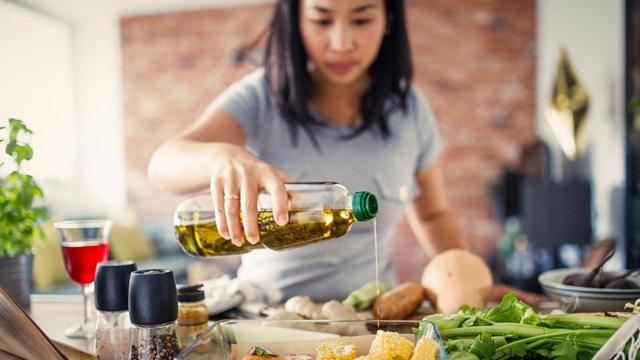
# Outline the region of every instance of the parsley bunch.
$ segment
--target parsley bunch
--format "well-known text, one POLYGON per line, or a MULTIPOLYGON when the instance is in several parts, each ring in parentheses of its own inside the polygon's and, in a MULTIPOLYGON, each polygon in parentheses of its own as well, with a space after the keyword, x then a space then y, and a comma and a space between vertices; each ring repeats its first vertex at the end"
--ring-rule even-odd
MULTIPOLYGON (((31 159, 33 155, 33 151, 30 145, 19 140, 24 135, 33 133, 21 120, 10 118, 8 127, 0 127, 0 129, 8 132, 7 137, 0 140, 0 142, 5 142, 5 152, 12 158, 16 168, 5 176, 0 176, 0 257, 10 257, 31 252, 34 242, 45 237, 40 222, 48 216, 44 208, 33 206, 36 200, 43 197, 43 192, 32 176, 21 172, 21 164, 31 159)), ((0 166, 0 171, 7 167, 3 162, 0 166)))

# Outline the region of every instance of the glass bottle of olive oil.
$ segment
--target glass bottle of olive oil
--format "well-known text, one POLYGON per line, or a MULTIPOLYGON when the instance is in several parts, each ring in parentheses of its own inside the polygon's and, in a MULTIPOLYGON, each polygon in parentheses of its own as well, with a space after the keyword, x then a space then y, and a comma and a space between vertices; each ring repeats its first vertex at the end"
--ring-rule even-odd
POLYGON ((244 244, 238 247, 218 233, 211 195, 207 194, 197 195, 186 200, 179 205, 174 216, 174 225, 176 236, 181 247, 187 254, 198 257, 209 257, 242 254, 257 248, 268 248, 274 250, 284 250, 339 237, 345 235, 355 221, 364 221, 372 219, 376 216, 378 207, 375 195, 365 191, 360 191, 350 195, 345 187, 336 183, 292 183, 286 185, 289 196, 289 222, 283 226, 277 225, 272 214, 273 209, 271 195, 261 192, 258 197, 258 227, 261 241, 254 245, 245 240, 244 244))

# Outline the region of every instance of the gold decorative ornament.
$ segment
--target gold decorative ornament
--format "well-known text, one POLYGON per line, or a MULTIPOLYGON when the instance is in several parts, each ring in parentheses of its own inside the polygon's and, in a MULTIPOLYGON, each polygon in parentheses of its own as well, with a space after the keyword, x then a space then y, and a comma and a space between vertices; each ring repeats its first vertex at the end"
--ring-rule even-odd
POLYGON ((565 49, 560 49, 560 59, 557 68, 553 86, 551 98, 545 113, 545 118, 551 129, 563 152, 568 159, 573 160, 579 155, 584 154, 586 147, 586 130, 587 120, 586 116, 589 103, 588 95, 585 88, 572 65, 565 49))

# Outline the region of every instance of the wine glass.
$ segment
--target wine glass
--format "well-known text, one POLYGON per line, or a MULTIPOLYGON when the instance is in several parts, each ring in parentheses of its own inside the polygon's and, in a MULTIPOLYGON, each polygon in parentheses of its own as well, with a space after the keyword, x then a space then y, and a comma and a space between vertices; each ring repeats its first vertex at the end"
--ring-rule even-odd
POLYGON ((108 254, 109 248, 108 239, 112 223, 110 220, 74 220, 55 222, 54 226, 59 230, 64 261, 67 273, 72 280, 80 285, 83 298, 84 315, 83 322, 66 330, 65 335, 72 338, 82 338, 91 339, 95 334, 95 329, 93 325, 89 325, 88 306, 89 286, 94 282, 97 264, 108 260, 108 254))

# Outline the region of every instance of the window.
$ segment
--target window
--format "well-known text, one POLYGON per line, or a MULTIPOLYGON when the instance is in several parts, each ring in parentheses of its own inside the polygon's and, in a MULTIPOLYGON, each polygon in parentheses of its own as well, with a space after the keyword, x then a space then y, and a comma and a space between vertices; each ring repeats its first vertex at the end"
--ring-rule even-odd
MULTIPOLYGON (((34 159, 25 164, 24 170, 39 179, 58 181, 67 181, 73 176, 76 154, 74 119, 74 104, 72 54, 72 35, 68 25, 60 21, 8 2, 0 2, 0 17, 2 24, 0 28, 0 103, 0 123, 3 127, 9 117, 15 117, 24 120, 34 133, 30 141, 34 149, 34 159)), ((0 161, 6 161, 6 155, 1 150, 0 161)))

